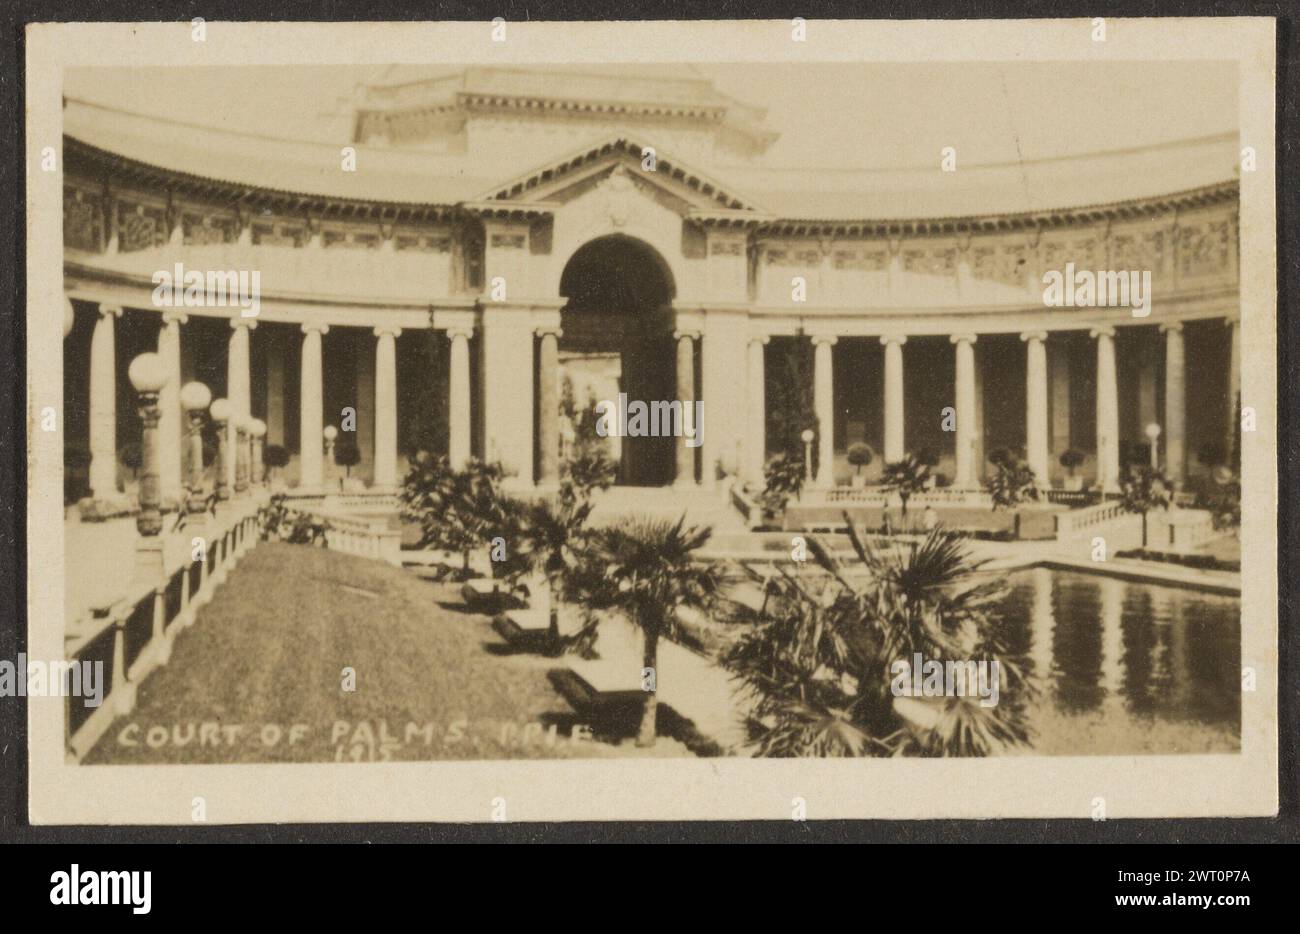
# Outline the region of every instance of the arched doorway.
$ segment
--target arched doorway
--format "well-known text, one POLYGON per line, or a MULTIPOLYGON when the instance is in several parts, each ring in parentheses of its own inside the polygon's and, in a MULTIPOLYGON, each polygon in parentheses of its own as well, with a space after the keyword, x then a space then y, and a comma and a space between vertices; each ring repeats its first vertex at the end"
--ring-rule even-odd
MULTIPOLYGON (((630 401, 673 400, 676 386, 671 304, 676 289, 668 266, 654 248, 632 237, 614 234, 588 242, 573 254, 561 275, 560 294, 569 300, 561 312, 563 335, 560 344, 562 395, 580 410, 606 399, 617 405, 620 392, 630 401)), ((618 483, 647 486, 671 484, 674 476, 674 439, 668 436, 610 439, 610 454, 619 460, 618 483)))

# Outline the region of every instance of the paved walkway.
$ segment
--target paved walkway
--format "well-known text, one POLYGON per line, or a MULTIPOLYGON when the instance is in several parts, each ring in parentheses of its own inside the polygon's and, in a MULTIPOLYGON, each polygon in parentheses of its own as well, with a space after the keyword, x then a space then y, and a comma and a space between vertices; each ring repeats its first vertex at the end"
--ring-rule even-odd
POLYGON ((123 517, 100 522, 82 522, 74 518, 64 522, 65 578, 65 620, 69 625, 88 617, 92 608, 105 606, 126 595, 127 586, 135 572, 136 546, 139 537, 134 517, 123 517))
MULTIPOLYGON (((673 642, 660 638, 657 648, 656 684, 659 701, 693 722, 696 730, 725 749, 736 747, 746 740, 743 722, 744 703, 737 693, 738 684, 725 669, 704 656, 673 642)), ((620 616, 611 616, 601 622, 595 647, 601 658, 593 660, 570 658, 569 667, 600 692, 640 692, 644 637, 635 625, 620 616)))

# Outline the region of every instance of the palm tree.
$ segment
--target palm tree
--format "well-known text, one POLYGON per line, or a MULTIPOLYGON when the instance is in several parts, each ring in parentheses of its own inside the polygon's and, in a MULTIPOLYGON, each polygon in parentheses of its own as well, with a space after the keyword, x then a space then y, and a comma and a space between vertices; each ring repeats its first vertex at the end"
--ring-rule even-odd
POLYGON ((550 606, 548 624, 548 641, 554 654, 564 650, 559 629, 559 610, 576 572, 582 567, 591 545, 587 523, 593 507, 589 500, 562 497, 558 503, 550 500, 540 500, 527 505, 521 517, 521 535, 523 543, 523 561, 528 569, 538 571, 545 575, 550 593, 550 606))
POLYGON ((925 489, 928 483, 930 473, 929 467, 922 463, 913 454, 908 454, 901 460, 885 464, 882 476, 882 482, 887 491, 898 493, 902 506, 902 516, 906 518, 909 500, 912 495, 925 489))
MULTIPOLYGON (((712 566, 698 563, 693 555, 711 536, 711 528, 686 527, 684 515, 675 522, 645 518, 629 520, 604 532, 603 543, 608 563, 606 578, 609 586, 609 605, 623 611, 643 631, 643 667, 652 670, 657 669, 657 649, 660 636, 671 636, 676 629, 679 608, 705 606, 717 590, 717 572, 712 566)), ((648 747, 655 743, 657 702, 655 690, 647 691, 636 742, 638 746, 648 747)))
POLYGON ((1028 464, 1007 452, 997 459, 989 458, 995 469, 986 484, 992 499, 994 512, 1000 508, 1011 509, 1028 500, 1037 500, 1040 494, 1036 482, 1035 474, 1028 464))
POLYGON ((939 528, 904 549, 875 550, 844 514, 856 560, 844 562, 813 538, 808 544, 822 573, 819 583, 808 575, 782 574, 780 592, 764 614, 767 619, 734 646, 726 661, 756 699, 750 732, 763 756, 980 755, 1029 739, 1024 712, 1029 690, 1020 661, 1002 646, 992 605, 1003 593, 1002 581, 980 576, 981 563, 971 559, 961 534, 939 528), (928 725, 910 726, 896 705, 891 686, 892 664, 920 653, 926 659, 967 659, 997 661, 1011 691, 995 707, 983 707, 978 696, 943 697, 928 725))
POLYGON ((1145 464, 1132 464, 1121 481, 1121 494, 1123 508, 1128 512, 1141 514, 1142 518, 1142 548, 1148 547, 1148 529, 1147 516, 1150 511, 1157 508, 1167 509, 1173 500, 1173 486, 1167 477, 1157 469, 1145 464))

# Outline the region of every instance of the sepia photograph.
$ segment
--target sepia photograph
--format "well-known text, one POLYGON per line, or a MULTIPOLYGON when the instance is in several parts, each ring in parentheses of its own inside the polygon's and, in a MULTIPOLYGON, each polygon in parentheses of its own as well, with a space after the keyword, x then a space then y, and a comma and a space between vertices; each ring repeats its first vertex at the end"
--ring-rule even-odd
POLYGON ((235 24, 194 22, 33 27, 28 36, 29 651, 0 676, 30 701, 32 821, 61 823, 672 818, 1245 816, 1277 813, 1276 409, 1271 21, 1123 20, 981 23, 235 24))

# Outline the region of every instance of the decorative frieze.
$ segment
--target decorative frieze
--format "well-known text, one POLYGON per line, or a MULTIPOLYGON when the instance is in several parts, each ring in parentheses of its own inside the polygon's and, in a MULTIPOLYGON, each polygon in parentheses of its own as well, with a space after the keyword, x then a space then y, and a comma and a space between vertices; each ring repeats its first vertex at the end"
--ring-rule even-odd
POLYGON ((1164 266, 1167 241, 1167 232, 1165 228, 1121 227, 1113 230, 1107 240, 1108 268, 1115 269, 1162 270, 1164 266))
POLYGON ((1176 268, 1179 279, 1228 273, 1231 269, 1236 248, 1232 220, 1226 217, 1191 220, 1181 219, 1177 232, 1176 268))
POLYGON ((396 251, 428 252, 445 254, 451 251, 452 243, 450 235, 445 233, 420 233, 404 231, 398 231, 393 234, 394 247, 396 251))
POLYGON ((277 221, 257 221, 252 223, 252 240, 255 245, 266 245, 299 248, 305 246, 311 237, 307 224, 301 221, 277 221))
POLYGON ((939 247, 919 246, 906 246, 901 250, 903 271, 929 275, 954 275, 957 263, 957 249, 952 246, 939 247))
POLYGON ((381 241, 378 231, 361 229, 337 228, 322 228, 322 246, 326 249, 338 248, 347 249, 364 249, 373 250, 379 248, 381 241))
POLYGON ((888 247, 883 245, 878 247, 850 248, 837 248, 832 251, 832 267, 837 270, 875 272, 888 270, 889 260, 888 247))
POLYGON ((995 243, 981 244, 976 242, 971 245, 968 253, 971 275, 974 279, 998 282, 1010 286, 1023 286, 1026 280, 1030 251, 1029 245, 1023 241, 1011 243, 995 243))
POLYGON ((235 243, 238 239, 240 227, 238 218, 232 215, 214 214, 186 210, 181 212, 181 223, 184 246, 235 243))
POLYGON ((156 248, 165 244, 170 237, 165 208, 148 204, 119 200, 115 206, 115 221, 118 238, 118 250, 124 253, 156 248))
POLYGON ((63 218, 64 244, 68 248, 92 252, 102 251, 104 242, 104 198, 98 194, 80 187, 69 185, 64 187, 63 218))

